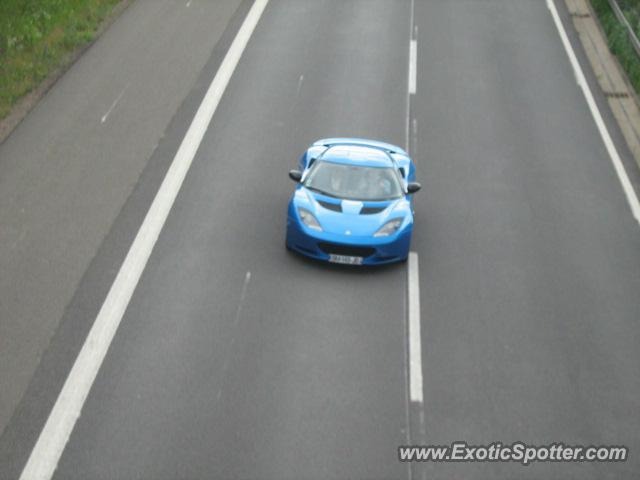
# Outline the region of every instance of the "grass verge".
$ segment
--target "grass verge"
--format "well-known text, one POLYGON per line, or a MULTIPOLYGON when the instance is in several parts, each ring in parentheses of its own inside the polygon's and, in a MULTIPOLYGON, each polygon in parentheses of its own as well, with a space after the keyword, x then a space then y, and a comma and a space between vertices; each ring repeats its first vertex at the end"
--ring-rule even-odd
MULTIPOLYGON (((593 8, 597 15, 607 37, 608 44, 611 51, 617 58, 620 64, 625 71, 628 77, 630 82, 637 93, 640 93, 640 59, 636 53, 630 40, 625 26, 619 22, 607 0, 590 0, 593 8)), ((621 0, 619 4, 625 15, 637 34, 640 34, 640 6, 638 0, 621 0)))
POLYGON ((54 71, 71 61, 73 53, 93 40, 100 25, 110 15, 114 8, 122 0, 0 0, 0 120, 6 117, 17 102, 36 87, 54 71))

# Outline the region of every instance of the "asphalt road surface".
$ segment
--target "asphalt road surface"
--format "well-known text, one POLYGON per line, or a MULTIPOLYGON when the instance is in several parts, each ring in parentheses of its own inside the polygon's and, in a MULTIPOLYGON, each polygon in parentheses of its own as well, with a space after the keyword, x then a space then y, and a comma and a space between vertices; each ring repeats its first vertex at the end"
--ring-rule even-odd
MULTIPOLYGON (((147 162, 156 149, 172 118, 189 93, 240 2, 236 0, 201 2, 186 9, 185 2, 174 0, 136 0, 127 9, 55 85, 0 147, 0 435, 27 387, 42 354, 56 330, 86 271, 134 188, 147 162)), ((102 269, 117 268, 117 262, 108 262, 102 269)))
MULTIPOLYGON (((639 231, 544 1, 522 0, 497 1, 270 0, 215 113, 57 467, 55 479, 292 478, 492 478, 634 478, 640 476, 640 348, 640 262, 639 231), (417 195, 413 250, 419 257, 423 405, 408 402, 407 264, 376 269, 339 268, 308 261, 284 250, 285 206, 293 186, 286 174, 305 147, 319 137, 364 136, 404 145, 409 125, 409 143, 423 188, 417 195), (534 444, 626 445, 632 450, 628 462, 519 465, 496 463, 407 465, 398 461, 397 446, 412 443, 443 445, 459 439, 472 444, 522 441, 534 444), (407 100, 410 38, 417 40, 417 91, 407 100)), ((7 474, 20 473, 52 403, 28 393, 0 448, 7 474), (40 414, 27 421, 30 408, 40 414)), ((78 350, 83 342, 58 335, 50 357, 69 365, 55 350, 78 350)), ((76 309, 67 324, 93 321, 95 311, 76 309)), ((178 145, 182 139, 178 130, 166 132, 166 143, 178 145)), ((98 264, 119 261, 107 248, 98 264)), ((144 210, 145 202, 134 196, 132 209, 144 210)), ((158 171, 146 169, 141 183, 158 171)), ((216 70, 201 73, 210 81, 216 70)), ((85 282, 78 291, 95 288, 85 282)))

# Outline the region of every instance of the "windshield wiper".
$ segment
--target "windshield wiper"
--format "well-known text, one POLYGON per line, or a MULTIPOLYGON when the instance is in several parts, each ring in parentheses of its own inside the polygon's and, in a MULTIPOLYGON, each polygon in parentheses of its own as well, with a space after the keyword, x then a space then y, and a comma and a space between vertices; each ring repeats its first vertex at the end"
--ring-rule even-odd
POLYGON ((340 198, 340 197, 315 187, 304 185, 307 189, 311 190, 324 195, 334 198, 340 198))

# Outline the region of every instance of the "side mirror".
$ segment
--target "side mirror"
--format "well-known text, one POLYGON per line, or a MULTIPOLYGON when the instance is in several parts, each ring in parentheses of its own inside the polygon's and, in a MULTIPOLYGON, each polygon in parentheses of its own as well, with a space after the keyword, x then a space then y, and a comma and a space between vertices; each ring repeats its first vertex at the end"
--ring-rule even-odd
POLYGON ((421 184, 417 182, 409 182, 407 186, 407 190, 408 194, 412 194, 420 190, 421 188, 421 184))
POLYGON ((289 177, 293 180, 297 182, 300 182, 302 177, 302 172, 298 170, 290 170, 289 173, 289 177))

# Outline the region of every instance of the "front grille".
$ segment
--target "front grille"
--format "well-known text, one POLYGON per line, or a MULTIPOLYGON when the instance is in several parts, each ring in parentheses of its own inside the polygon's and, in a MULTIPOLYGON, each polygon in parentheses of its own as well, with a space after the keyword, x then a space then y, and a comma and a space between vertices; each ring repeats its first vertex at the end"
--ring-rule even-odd
POLYGON ((319 242, 318 245, 320 249, 324 252, 328 254, 332 254, 350 256, 365 257, 369 257, 375 253, 375 248, 371 247, 364 247, 331 243, 327 242, 319 242))
POLYGON ((318 203, 323 207, 330 210, 337 212, 342 212, 341 204, 336 204, 320 200, 318 200, 318 203))

